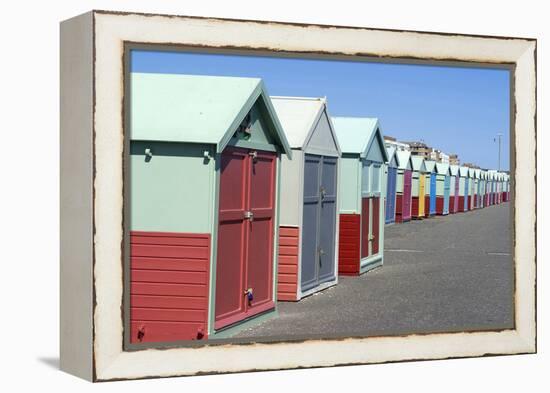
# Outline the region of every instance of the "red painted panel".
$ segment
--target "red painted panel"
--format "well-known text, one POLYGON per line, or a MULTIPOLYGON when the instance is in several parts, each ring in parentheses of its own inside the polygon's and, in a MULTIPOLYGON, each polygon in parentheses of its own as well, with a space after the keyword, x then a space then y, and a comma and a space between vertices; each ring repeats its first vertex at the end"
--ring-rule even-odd
POLYGON ((412 196, 411 205, 411 217, 414 219, 420 219, 424 217, 419 217, 419 197, 417 196, 412 196))
POLYGON ((208 291, 210 251, 210 234, 187 234, 179 233, 131 231, 130 236, 130 336, 130 343, 138 343, 202 339, 207 337, 208 291))
POLYGON ((277 295, 279 301, 297 301, 298 265, 299 228, 287 226, 279 228, 279 243, 278 266, 278 276, 277 295))
POLYGON ((459 196, 458 207, 458 212, 465 212, 464 203, 464 196, 459 196))
POLYGON ((249 208, 254 216, 253 220, 248 221, 248 250, 246 270, 246 287, 242 289, 253 288, 253 300, 245 302, 247 317, 274 307, 273 292, 273 282, 274 226, 274 215, 276 164, 277 157, 275 153, 257 152, 257 159, 250 159, 249 208))
POLYGON ((227 148, 223 153, 221 158, 219 217, 217 248, 216 275, 215 328, 223 326, 225 321, 234 316, 240 316, 245 313, 245 303, 243 294, 245 283, 245 271, 246 245, 247 228, 245 218, 248 202, 248 161, 249 157, 246 150, 231 148, 227 148))
POLYGON ((400 223, 404 222, 403 221, 403 195, 399 193, 399 194, 396 195, 396 209, 395 222, 400 223))
POLYGON ((428 218, 429 216, 430 218, 430 212, 429 214, 430 208, 430 195, 428 194, 429 195, 425 195, 425 213, 424 217, 428 218))
POLYGON ((368 251, 369 240, 370 232, 369 234, 370 211, 370 202, 369 198, 362 198, 361 224, 361 259, 369 256, 369 249, 368 251))
POLYGON ((338 271, 340 275, 358 275, 360 270, 360 237, 361 215, 355 214, 340 214, 339 227, 339 256, 338 271))
POLYGON ((439 215, 443 215, 444 203, 444 197, 442 196, 436 196, 436 214, 439 215))
POLYGON ((454 213, 454 209, 455 205, 454 201, 456 197, 457 196, 450 196, 449 199, 449 214, 453 214, 454 213))
POLYGON ((409 221, 411 218, 412 184, 412 171, 406 170, 404 173, 403 201, 402 216, 403 221, 409 221))
POLYGON ((380 198, 375 196, 372 200, 372 231, 373 237, 372 250, 372 254, 374 255, 378 254, 379 250, 379 232, 380 220, 380 198))

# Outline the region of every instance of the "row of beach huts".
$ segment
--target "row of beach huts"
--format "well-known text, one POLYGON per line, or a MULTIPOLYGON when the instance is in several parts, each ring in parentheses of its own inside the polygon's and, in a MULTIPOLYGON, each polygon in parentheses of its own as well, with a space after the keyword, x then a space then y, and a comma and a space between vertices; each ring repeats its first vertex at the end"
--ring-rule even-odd
POLYGON ((358 275, 383 264, 385 224, 473 210, 509 200, 509 176, 503 173, 450 165, 423 159, 408 152, 386 149, 379 121, 371 118, 330 117, 325 98, 270 97, 261 79, 186 75, 131 73, 130 99, 131 111, 127 120, 130 131, 129 162, 129 208, 125 220, 129 241, 126 295, 129 320, 127 325, 130 345, 147 346, 191 340, 229 337, 244 328, 277 314, 277 301, 295 301, 337 284, 339 275, 358 275))

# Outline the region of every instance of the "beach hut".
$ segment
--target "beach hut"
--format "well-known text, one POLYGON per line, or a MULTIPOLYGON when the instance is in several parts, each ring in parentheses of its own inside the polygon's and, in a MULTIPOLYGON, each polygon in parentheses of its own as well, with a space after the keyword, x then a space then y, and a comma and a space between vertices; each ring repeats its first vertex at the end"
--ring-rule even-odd
POLYGON ((480 183, 479 192, 480 204, 480 208, 484 208, 485 206, 486 185, 486 171, 484 170, 480 170, 479 179, 480 183))
POLYGON ((475 188, 475 208, 477 209, 481 208, 481 169, 475 169, 474 172, 476 185, 475 188))
POLYGON ((292 151, 292 160, 283 155, 281 166, 281 184, 278 269, 277 283, 278 301, 296 301, 306 296, 331 286, 337 283, 337 232, 338 226, 337 203, 338 162, 341 154, 334 130, 327 112, 327 107, 325 98, 270 97, 292 151))
POLYGON ((384 163, 389 162, 378 120, 370 118, 359 118, 337 117, 332 119, 342 153, 340 167, 339 200, 339 210, 340 214, 338 272, 343 275, 358 275, 378 266, 382 265, 384 253, 384 205, 383 200, 385 192, 381 178, 384 174, 384 163))
POLYGON ((459 185, 460 181, 459 170, 459 165, 450 165, 449 168, 451 176, 451 185, 449 211, 452 214, 459 212, 459 185))
POLYGON ((386 185, 385 210, 385 223, 390 224, 395 222, 396 198, 397 167, 397 161, 396 150, 393 146, 387 148, 388 160, 387 164, 385 166, 385 181, 386 185))
POLYGON ((505 174, 504 193, 504 201, 506 202, 510 201, 510 176, 509 174, 505 174))
POLYGON ((396 198, 396 208, 395 221, 401 223, 411 221, 412 185, 412 172, 411 155, 410 151, 400 151, 402 150, 396 152, 398 168, 397 175, 396 198))
POLYGON ((490 186, 489 205, 493 205, 496 204, 497 178, 497 173, 494 169, 490 169, 492 170, 489 170, 489 177, 491 180, 490 186))
POLYGON ((436 162, 431 160, 425 160, 426 175, 425 182, 425 217, 429 217, 435 215, 436 213, 436 170, 435 166, 436 162))
POLYGON ((468 168, 468 176, 470 180, 469 184, 470 184, 468 206, 469 210, 473 210, 477 207, 475 206, 476 196, 477 186, 476 177, 476 173, 474 168, 468 168))
POLYGON ((170 342, 203 339, 217 335, 229 334, 245 321, 252 321, 261 315, 265 317, 275 315, 278 236, 279 167, 281 154, 292 154, 289 145, 261 79, 143 73, 132 73, 130 87, 131 100, 129 156, 128 218, 129 266, 125 288, 125 298, 129 303, 130 343, 170 342))
POLYGON ((469 182, 468 171, 468 167, 460 166, 459 169, 459 176, 460 180, 459 187, 459 210, 457 211, 463 212, 468 211, 468 200, 470 183, 469 182))
POLYGON ((426 168, 424 162, 424 158, 420 156, 411 156, 412 174, 412 190, 411 215, 413 219, 422 219, 425 215, 425 204, 426 168))
POLYGON ((451 188, 451 176, 450 167, 448 163, 436 162, 436 215, 448 215, 449 213, 450 194, 451 188))

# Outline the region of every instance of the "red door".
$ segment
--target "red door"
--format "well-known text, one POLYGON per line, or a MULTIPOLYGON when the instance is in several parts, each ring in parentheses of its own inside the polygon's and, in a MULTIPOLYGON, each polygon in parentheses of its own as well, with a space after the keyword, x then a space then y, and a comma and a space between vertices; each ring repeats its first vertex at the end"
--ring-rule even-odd
POLYGON ((372 231, 373 233, 372 254, 375 255, 379 253, 379 231, 380 221, 379 223, 380 215, 380 198, 375 196, 372 200, 372 231))
POLYGON ((215 318, 215 328, 219 329, 274 307, 272 292, 273 271, 273 239, 275 176, 276 154, 264 152, 253 152, 245 149, 229 148, 222 153, 221 164, 218 238, 217 247, 215 318))
POLYGON ((361 223, 361 259, 365 258, 369 256, 369 239, 370 235, 369 231, 370 213, 369 205, 370 203, 370 198, 362 198, 361 223))

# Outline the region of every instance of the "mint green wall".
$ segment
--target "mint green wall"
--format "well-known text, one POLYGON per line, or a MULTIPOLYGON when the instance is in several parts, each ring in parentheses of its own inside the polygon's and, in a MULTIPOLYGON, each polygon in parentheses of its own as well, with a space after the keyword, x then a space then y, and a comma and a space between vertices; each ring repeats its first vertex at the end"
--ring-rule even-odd
POLYGON ((455 194, 456 176, 451 176, 450 181, 450 196, 454 196, 455 194))
POLYGON ((399 169, 397 170, 396 181, 396 193, 402 194, 404 189, 404 169, 399 169))
POLYGON ((465 194, 465 177, 460 177, 459 180, 459 196, 464 196, 465 194))
POLYGON ((205 159, 204 152, 208 151, 214 155, 214 145, 138 141, 131 141, 130 146, 130 230, 200 233, 211 233, 213 214, 212 210, 215 187, 215 167, 213 159, 205 159), (146 148, 152 149, 152 157, 147 159, 145 153, 146 148))
POLYGON ((417 171, 412 171, 412 188, 411 193, 412 191, 412 196, 418 197, 419 195, 419 189, 420 173, 417 171))
POLYGON ((444 194, 444 189, 445 179, 446 175, 442 174, 437 174, 436 177, 436 195, 441 196, 445 195, 444 194))
POLYGON ((340 173, 339 198, 340 202, 339 204, 340 208, 339 209, 340 213, 349 214, 353 213, 360 214, 360 203, 359 199, 361 182, 361 163, 357 156, 350 156, 344 155, 341 160, 340 165, 340 173))

